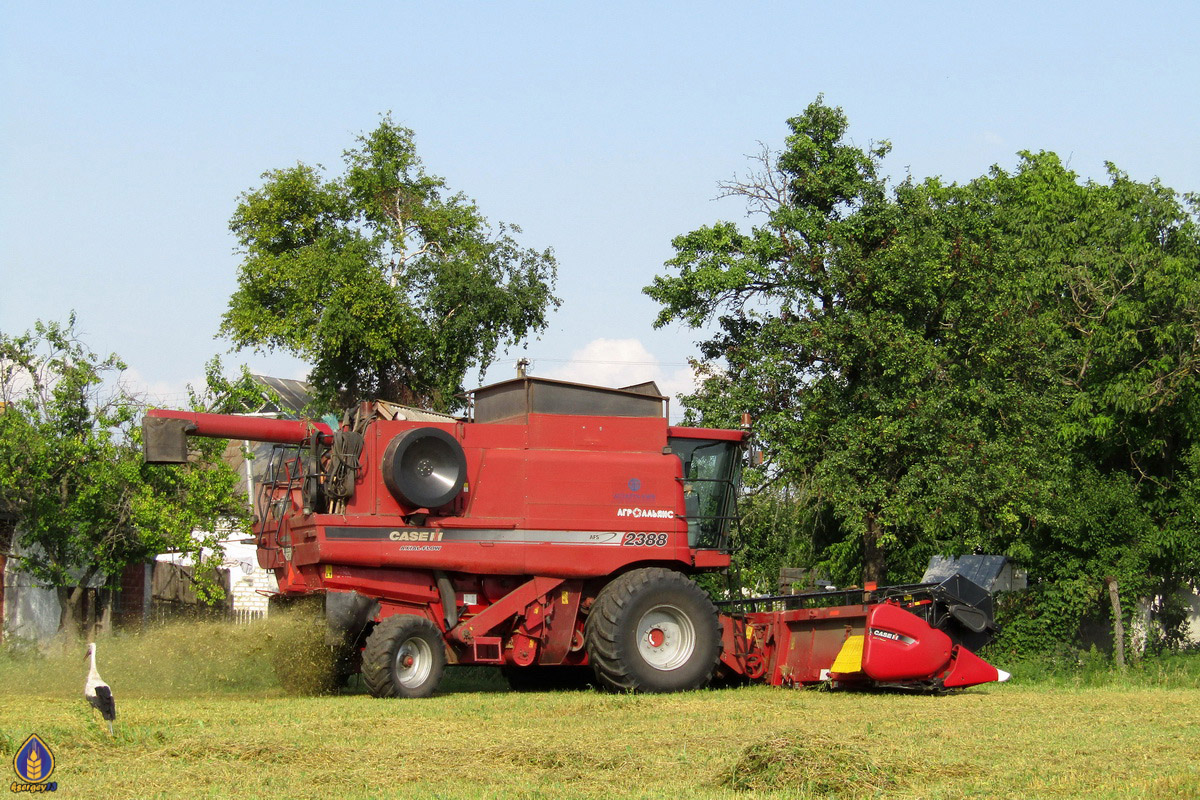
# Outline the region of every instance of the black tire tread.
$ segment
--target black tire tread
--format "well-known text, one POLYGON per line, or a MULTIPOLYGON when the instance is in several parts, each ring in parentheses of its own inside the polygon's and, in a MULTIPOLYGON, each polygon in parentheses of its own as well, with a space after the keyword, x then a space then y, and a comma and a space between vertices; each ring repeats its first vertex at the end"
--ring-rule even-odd
POLYGON ((371 695, 378 698, 391 698, 403 696, 425 696, 432 693, 440 679, 445 665, 444 645, 441 632, 433 623, 423 617, 409 614, 400 614, 387 618, 376 624, 366 641, 362 656, 362 675, 363 681, 371 695), (436 641, 433 651, 435 663, 428 691, 419 691, 413 694, 404 695, 394 679, 392 672, 396 650, 403 641, 410 638, 415 634, 431 634, 436 641))
MULTIPOLYGON (((665 568, 651 567, 633 570, 618 577, 602 589, 588 616, 585 625, 585 638, 590 662, 598 680, 602 685, 613 690, 641 692, 678 691, 700 688, 710 681, 718 661, 721 644, 720 624, 715 606, 701 588, 681 573, 665 568), (661 592, 667 590, 675 590, 691 596, 704 610, 704 615, 711 624, 709 634, 711 661, 698 679, 685 684, 667 688, 652 685, 637 675, 636 666, 629 663, 629 659, 622 656, 620 638, 623 633, 621 621, 629 607, 649 592, 661 592)), ((705 647, 704 619, 695 620, 697 627, 697 648, 705 647)), ((702 651, 697 657, 708 658, 702 651)))

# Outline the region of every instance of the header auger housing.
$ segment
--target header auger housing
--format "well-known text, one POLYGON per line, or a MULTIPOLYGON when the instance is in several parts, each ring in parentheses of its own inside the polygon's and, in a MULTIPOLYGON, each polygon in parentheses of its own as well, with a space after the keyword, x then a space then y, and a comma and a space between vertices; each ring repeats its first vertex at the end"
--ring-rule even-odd
POLYGON ((595 681, 613 689, 670 692, 703 687, 717 674, 799 685, 818 682, 939 688, 997 680, 1000 674, 952 639, 969 612, 934 614, 924 606, 956 605, 922 587, 897 596, 858 592, 849 602, 784 598, 740 602, 720 611, 690 577, 727 568, 745 431, 669 426, 665 398, 643 387, 612 389, 524 377, 476 390, 470 421, 379 404, 362 404, 336 431, 324 423, 154 410, 144 419, 147 462, 186 462, 188 434, 277 443, 257 492, 255 530, 260 565, 276 572, 281 599, 322 596, 332 638, 375 696, 426 696, 434 691, 446 663, 501 665, 514 685, 595 681))

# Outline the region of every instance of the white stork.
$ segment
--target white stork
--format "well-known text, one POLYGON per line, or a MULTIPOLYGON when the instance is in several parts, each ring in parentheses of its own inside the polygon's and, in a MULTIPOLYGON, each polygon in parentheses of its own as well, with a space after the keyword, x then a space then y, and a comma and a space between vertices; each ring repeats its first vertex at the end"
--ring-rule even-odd
POLYGON ((112 723, 116 717, 115 702, 110 687, 101 679, 96 666, 96 643, 88 643, 87 655, 90 660, 90 668, 84 690, 84 696, 91 706, 99 710, 103 718, 108 724, 110 735, 114 734, 112 723))

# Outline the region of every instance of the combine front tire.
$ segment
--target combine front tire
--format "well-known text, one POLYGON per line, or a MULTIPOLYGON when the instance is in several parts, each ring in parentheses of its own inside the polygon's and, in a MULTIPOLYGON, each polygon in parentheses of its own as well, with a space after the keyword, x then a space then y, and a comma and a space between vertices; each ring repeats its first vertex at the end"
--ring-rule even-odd
POLYGON ((660 692, 686 691, 703 687, 710 681, 720 653, 721 639, 717 611, 705 593, 683 574, 660 568, 643 568, 621 575, 601 591, 588 616, 585 632, 588 655, 597 678, 603 686, 620 691, 660 692))
POLYGON ((364 682, 373 696, 389 698, 394 697, 417 698, 431 695, 439 683, 446 664, 445 647, 441 632, 433 623, 422 617, 403 614, 389 617, 378 623, 367 639, 362 658, 362 674, 364 682))

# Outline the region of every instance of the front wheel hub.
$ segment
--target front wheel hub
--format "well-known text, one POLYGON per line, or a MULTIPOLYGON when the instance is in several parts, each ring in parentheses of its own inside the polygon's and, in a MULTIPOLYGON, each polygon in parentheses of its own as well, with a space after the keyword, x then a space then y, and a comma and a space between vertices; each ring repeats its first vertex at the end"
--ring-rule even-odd
POLYGON ((694 652, 696 644, 696 634, 694 626, 689 616, 676 606, 669 604, 662 604, 649 609, 641 618, 636 627, 636 638, 639 655, 653 668, 664 671, 676 669, 688 662, 694 652))

